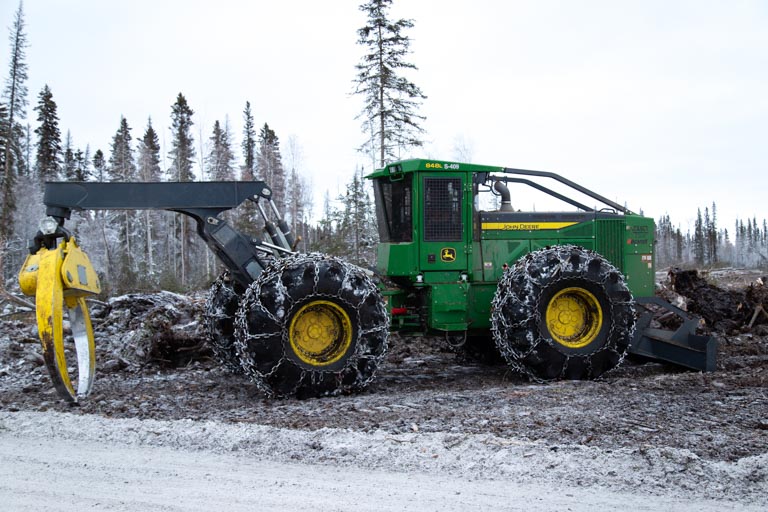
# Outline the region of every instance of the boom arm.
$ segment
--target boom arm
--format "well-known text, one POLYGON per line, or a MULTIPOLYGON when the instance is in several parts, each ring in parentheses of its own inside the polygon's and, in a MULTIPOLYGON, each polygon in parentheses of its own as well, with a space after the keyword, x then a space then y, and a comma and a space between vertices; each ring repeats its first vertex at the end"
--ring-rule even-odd
POLYGON ((258 238, 249 237, 235 230, 219 217, 220 213, 236 207, 247 200, 257 202, 261 199, 268 201, 276 213, 270 188, 262 181, 243 182, 174 182, 152 183, 47 182, 44 194, 45 212, 59 223, 58 232, 50 236, 38 235, 30 249, 34 253, 43 245, 50 248, 56 243, 54 238, 69 235, 63 227, 65 219, 69 219, 72 210, 118 209, 122 210, 145 209, 167 210, 185 214, 196 220, 198 234, 230 270, 234 278, 247 287, 264 269, 264 255, 277 251, 290 252, 293 245, 293 238, 285 221, 279 217, 277 230, 269 229, 274 227, 260 207, 273 243, 267 243, 258 238))

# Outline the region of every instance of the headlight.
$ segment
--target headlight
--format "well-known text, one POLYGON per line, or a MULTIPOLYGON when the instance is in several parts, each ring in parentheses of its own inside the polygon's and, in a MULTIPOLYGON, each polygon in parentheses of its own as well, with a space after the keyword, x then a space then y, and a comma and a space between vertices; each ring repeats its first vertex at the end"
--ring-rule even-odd
POLYGON ((40 221, 39 228, 42 234, 47 235, 51 235, 55 233, 58 226, 58 222, 54 218, 49 216, 49 217, 44 218, 40 221))

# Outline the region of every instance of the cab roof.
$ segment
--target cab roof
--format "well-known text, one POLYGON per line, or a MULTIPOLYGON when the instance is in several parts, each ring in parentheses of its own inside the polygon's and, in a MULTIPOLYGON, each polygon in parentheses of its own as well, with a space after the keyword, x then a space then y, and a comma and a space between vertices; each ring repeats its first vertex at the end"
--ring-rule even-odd
POLYGON ((407 173, 419 171, 463 171, 468 173, 481 172, 503 172, 504 167, 482 165, 449 161, 436 159, 408 159, 387 164, 384 168, 378 169, 365 177, 371 179, 383 177, 394 174, 407 173))

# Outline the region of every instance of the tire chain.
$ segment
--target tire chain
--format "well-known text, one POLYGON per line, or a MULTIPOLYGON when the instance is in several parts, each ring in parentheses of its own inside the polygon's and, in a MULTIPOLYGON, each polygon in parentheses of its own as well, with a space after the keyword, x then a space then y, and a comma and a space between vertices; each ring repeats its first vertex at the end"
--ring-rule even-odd
POLYGON ((239 287, 232 279, 229 271, 224 271, 211 286, 210 290, 205 302, 203 316, 209 340, 210 345, 218 361, 228 370, 234 373, 243 373, 234 343, 235 315, 241 296, 235 288, 239 287))
POLYGON ((243 296, 235 318, 236 333, 235 342, 242 369, 266 396, 295 396, 300 388, 308 383, 311 387, 319 385, 327 378, 337 378, 336 387, 322 394, 338 394, 342 392, 363 389, 373 380, 375 373, 386 352, 390 320, 378 289, 371 279, 359 268, 334 257, 319 253, 307 253, 274 260, 249 287, 243 296), (268 382, 284 364, 293 364, 286 353, 289 320, 297 304, 289 295, 282 278, 287 272, 308 264, 314 266, 311 294, 306 294, 314 299, 330 299, 341 302, 354 313, 357 326, 361 325, 360 312, 372 294, 376 295, 374 302, 376 310, 372 314, 381 318, 383 323, 369 329, 358 329, 355 343, 355 353, 343 370, 334 372, 301 368, 293 389, 276 392, 268 382), (250 356, 248 348, 251 343, 271 338, 281 345, 282 355, 269 372, 264 373, 257 368, 257 362, 250 356), (320 266, 321 262, 330 262, 343 270, 342 286, 336 294, 319 293, 318 288, 320 281, 320 266), (276 331, 265 333, 249 333, 248 312, 256 308, 275 323, 276 331), (274 278, 283 304, 277 317, 262 304, 262 295, 265 287, 270 286, 274 278), (367 367, 370 371, 366 376, 357 371, 354 382, 341 385, 337 377, 342 371, 351 370, 360 357, 365 357, 370 363, 367 367), (352 294, 360 300, 355 305, 341 295, 345 284, 350 286, 357 281, 363 283, 363 292, 356 290, 352 294), (382 340, 378 346, 372 347, 366 340, 370 337, 382 340))
MULTIPOLYGON (((492 334, 498 348, 504 358, 513 370, 525 375, 535 382, 543 382, 547 380, 537 375, 522 361, 538 349, 540 344, 551 344, 552 342, 530 328, 530 319, 511 323, 502 312, 510 303, 521 309, 532 311, 538 319, 538 323, 543 322, 539 314, 543 290, 542 281, 547 281, 564 272, 577 272, 585 276, 588 265, 595 259, 600 260, 601 268, 605 268, 599 280, 587 279, 609 296, 608 285, 615 286, 609 280, 621 276, 620 271, 599 254, 573 245, 563 245, 530 253, 516 262, 514 266, 506 270, 499 281, 491 307, 492 315, 492 334), (525 329, 527 348, 521 351, 508 342, 510 331, 525 329), (583 253, 587 258, 580 258, 579 265, 574 265, 573 256, 576 252, 583 253), (541 273, 549 267, 551 272, 541 273)), ((631 326, 617 324, 616 315, 612 314, 608 340, 613 335, 618 339, 627 340, 626 346, 619 350, 611 342, 597 348, 591 353, 574 355, 567 355, 560 376, 564 374, 572 357, 584 358, 587 362, 588 375, 593 375, 592 356, 599 352, 607 351, 617 356, 617 361, 613 368, 600 374, 605 375, 620 365, 626 356, 629 346, 629 341, 633 338, 635 330, 635 312, 634 303, 624 282, 621 278, 618 287, 631 298, 626 301, 611 301, 610 306, 612 310, 616 306, 628 306, 630 310, 631 326), (615 336, 616 329, 620 333, 615 336)), ((546 283, 551 285, 567 276, 546 283)))

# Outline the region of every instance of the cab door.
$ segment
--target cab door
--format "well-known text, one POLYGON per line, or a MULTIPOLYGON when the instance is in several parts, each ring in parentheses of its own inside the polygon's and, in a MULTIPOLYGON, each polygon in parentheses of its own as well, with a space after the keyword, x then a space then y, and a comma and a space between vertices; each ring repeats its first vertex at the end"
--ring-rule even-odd
POLYGON ((422 175, 421 184, 422 197, 421 206, 422 228, 421 232, 420 268, 426 271, 450 271, 467 269, 467 256, 465 216, 464 185, 462 175, 422 175))

